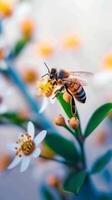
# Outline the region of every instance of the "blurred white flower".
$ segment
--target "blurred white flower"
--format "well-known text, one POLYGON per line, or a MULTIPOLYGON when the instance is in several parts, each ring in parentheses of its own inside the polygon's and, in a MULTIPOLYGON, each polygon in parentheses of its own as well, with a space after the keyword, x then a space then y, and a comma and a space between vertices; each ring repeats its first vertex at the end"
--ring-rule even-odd
POLYGON ((28 168, 30 161, 32 158, 36 158, 39 157, 41 151, 39 147, 38 146, 43 140, 45 138, 47 131, 45 130, 41 131, 34 139, 35 130, 34 126, 32 122, 28 122, 27 132, 25 133, 20 133, 18 136, 18 140, 13 144, 9 144, 7 145, 9 150, 11 150, 15 152, 16 156, 12 162, 8 167, 8 169, 11 169, 15 167, 21 162, 21 167, 20 171, 23 172, 28 168))
POLYGON ((12 87, 11 87, 7 89, 7 85, 1 75, 0 77, 0 114, 2 114, 8 111, 8 104, 6 102, 7 98, 9 101, 9 97, 11 97, 14 93, 14 91, 12 87))
POLYGON ((111 86, 112 80, 112 71, 110 70, 104 70, 106 71, 102 71, 100 72, 95 74, 93 78, 93 82, 94 86, 98 87, 97 86, 99 87, 110 86, 111 86))

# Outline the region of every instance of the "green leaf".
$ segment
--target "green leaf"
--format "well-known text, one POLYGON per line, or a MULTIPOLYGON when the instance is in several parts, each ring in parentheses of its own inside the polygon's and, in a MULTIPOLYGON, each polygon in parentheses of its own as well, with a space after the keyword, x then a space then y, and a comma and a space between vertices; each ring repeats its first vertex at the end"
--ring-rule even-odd
POLYGON ((73 193, 77 195, 77 193, 78 195, 80 191, 82 186, 83 186, 84 183, 87 175, 87 172, 84 170, 81 171, 77 173, 76 172, 69 175, 65 181, 64 181, 63 185, 63 189, 64 191, 73 193))
POLYGON ((28 121, 28 119, 25 119, 20 116, 19 115, 18 113, 14 112, 7 112, 0 115, 0 123, 7 123, 8 122, 13 123, 19 125, 21 125, 28 121))
POLYGON ((14 58, 19 55, 22 50, 25 46, 27 44, 28 40, 27 38, 20 38, 22 39, 18 40, 10 54, 10 56, 14 58))
POLYGON ((107 152, 98 159, 94 164, 91 170, 91 173, 95 173, 94 174, 99 172, 108 164, 112 157, 112 151, 110 150, 107 152))
POLYGON ((65 102, 63 98, 63 93, 61 93, 57 98, 61 105, 68 117, 69 118, 71 118, 73 116, 72 113, 70 104, 65 102))
POLYGON ((42 189, 42 195, 45 200, 55 200, 54 196, 50 190, 47 186, 43 186, 42 189))
POLYGON ((91 117, 87 125, 84 135, 84 137, 88 137, 100 123, 108 116, 111 111, 112 113, 112 103, 107 103, 103 105, 96 110, 91 117))
POLYGON ((108 195, 110 194, 105 195, 107 194, 103 194, 100 198, 102 200, 112 200, 112 194, 108 195))
MULTIPOLYGON (((5 112, 7 113, 0 114, 0 123, 2 124, 6 124, 10 123, 14 124, 18 126, 21 126, 23 129, 25 127, 27 122, 31 120, 29 118, 25 118, 20 115, 20 113, 16 112, 5 112)), ((33 120, 32 121, 34 124, 38 129, 42 129, 42 128, 38 122, 39 121, 33 120)))
POLYGON ((48 146, 57 154, 69 161, 71 161, 71 163, 76 163, 77 161, 80 157, 80 156, 76 148, 72 142, 66 139, 58 134, 49 134, 48 136, 47 134, 45 141, 48 146))

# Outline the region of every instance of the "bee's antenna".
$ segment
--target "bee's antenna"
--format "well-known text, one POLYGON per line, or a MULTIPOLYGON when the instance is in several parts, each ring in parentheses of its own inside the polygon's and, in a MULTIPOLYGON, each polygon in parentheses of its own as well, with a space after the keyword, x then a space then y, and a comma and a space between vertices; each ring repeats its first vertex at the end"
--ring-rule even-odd
POLYGON ((49 74, 50 72, 50 70, 46 63, 44 61, 44 64, 46 67, 48 71, 49 74))
POLYGON ((48 72, 47 74, 46 74, 40 77, 42 78, 46 76, 49 76, 48 72))

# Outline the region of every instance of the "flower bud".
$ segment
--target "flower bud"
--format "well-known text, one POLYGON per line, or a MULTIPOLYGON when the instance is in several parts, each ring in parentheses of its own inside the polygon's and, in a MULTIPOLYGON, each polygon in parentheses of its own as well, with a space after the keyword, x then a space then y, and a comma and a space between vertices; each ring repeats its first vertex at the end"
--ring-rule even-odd
POLYGON ((4 48, 0 48, 0 60, 4 59, 5 57, 5 49, 4 48))
POLYGON ((69 92, 64 92, 63 96, 63 100, 64 99, 66 103, 70 103, 71 99, 71 96, 67 93, 69 92))
POLYGON ((57 126, 64 126, 65 124, 65 119, 64 118, 61 114, 57 116, 54 121, 57 126))
POLYGON ((47 183, 48 181, 49 186, 56 187, 58 184, 59 186, 60 180, 55 176, 51 176, 53 175, 49 176, 47 179, 47 183))
POLYGON ((69 122, 69 126, 74 129, 77 129, 79 125, 79 119, 78 121, 77 117, 73 117, 67 122, 69 122))

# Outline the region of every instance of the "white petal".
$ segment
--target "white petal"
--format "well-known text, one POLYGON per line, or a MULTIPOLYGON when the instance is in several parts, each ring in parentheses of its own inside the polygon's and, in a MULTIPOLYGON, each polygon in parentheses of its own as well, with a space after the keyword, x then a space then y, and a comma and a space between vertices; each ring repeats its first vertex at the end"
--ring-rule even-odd
POLYGON ((56 97, 55 99, 53 94, 50 98, 49 98, 51 103, 54 104, 56 101, 56 97))
POLYGON ((42 151, 38 148, 36 148, 32 155, 33 159, 34 158, 40 157, 39 156, 41 152, 42 151))
POLYGON ((34 141, 36 144, 37 145, 41 143, 46 136, 47 132, 48 131, 44 130, 42 131, 35 137, 34 141))
POLYGON ((32 122, 28 122, 28 134, 30 134, 33 140, 35 132, 34 124, 32 122))
POLYGON ((13 144, 7 144, 7 149, 10 151, 16 151, 15 147, 17 147, 17 144, 15 143, 11 143, 13 144))
POLYGON ((22 161, 20 172, 24 172, 28 167, 30 163, 30 159, 32 159, 28 156, 25 156, 22 161))
POLYGON ((8 107, 4 104, 3 103, 0 107, 0 114, 2 114, 8 111, 8 107))
POLYGON ((10 89, 5 93, 5 97, 9 97, 9 96, 13 95, 14 91, 11 89, 10 89))
POLYGON ((18 141, 24 133, 19 133, 17 136, 18 141))
POLYGON ((48 98, 44 97, 42 103, 40 110, 39 109, 39 114, 40 114, 45 110, 48 105, 48 98))
POLYGON ((8 169, 11 169, 15 167, 19 164, 22 159, 22 157, 19 157, 17 155, 8 167, 8 169))

